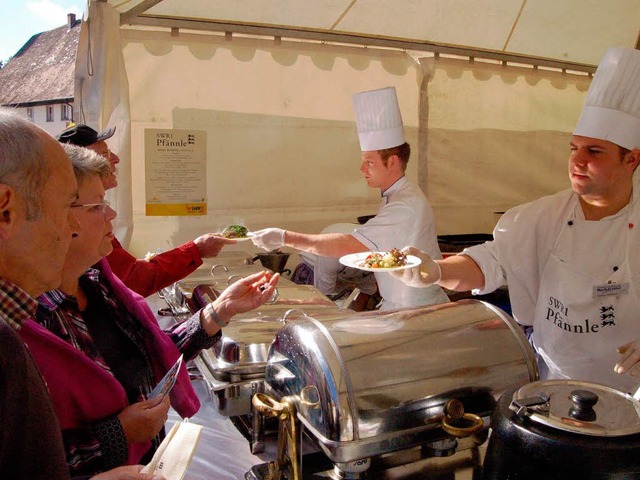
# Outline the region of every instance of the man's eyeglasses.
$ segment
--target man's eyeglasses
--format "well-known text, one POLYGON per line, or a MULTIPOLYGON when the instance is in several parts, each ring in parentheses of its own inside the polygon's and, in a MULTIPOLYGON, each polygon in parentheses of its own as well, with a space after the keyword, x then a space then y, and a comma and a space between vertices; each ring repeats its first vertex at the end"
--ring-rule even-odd
POLYGON ((100 213, 105 214, 107 209, 110 205, 110 203, 106 198, 102 202, 98 203, 89 203, 81 204, 75 203, 71 204, 71 208, 78 208, 82 207, 87 209, 90 212, 100 213))

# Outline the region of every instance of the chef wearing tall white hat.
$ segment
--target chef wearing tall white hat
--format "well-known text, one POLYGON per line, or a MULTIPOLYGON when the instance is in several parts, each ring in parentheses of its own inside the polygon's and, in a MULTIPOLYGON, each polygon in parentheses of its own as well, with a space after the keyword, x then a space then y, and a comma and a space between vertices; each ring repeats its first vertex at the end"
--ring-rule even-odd
MULTIPOLYGON (((435 258, 441 258, 436 236, 433 212, 421 190, 406 178, 405 172, 410 153, 410 146, 405 140, 402 120, 394 87, 386 88, 355 94, 353 100, 360 143, 362 152, 360 169, 369 187, 380 189, 383 198, 377 215, 364 225, 356 227, 351 233, 306 234, 273 228, 257 231, 252 239, 255 245, 266 250, 272 250, 286 246, 323 256, 340 257, 348 254, 370 251, 387 251, 410 244, 416 245, 435 258)), ((435 285, 425 289, 408 286, 386 273, 376 273, 379 291, 383 299, 381 310, 387 310, 446 302, 448 298, 439 286, 435 285)))
POLYGON ((528 326, 538 356, 543 378, 570 378, 602 383, 626 392, 634 392, 640 384, 640 301, 640 197, 640 183, 634 189, 634 173, 640 161, 640 51, 626 48, 611 48, 606 53, 597 70, 588 92, 584 108, 571 139, 568 167, 571 189, 513 208, 503 215, 494 231, 494 241, 467 249, 458 256, 436 262, 414 249, 407 250, 422 257, 423 265, 397 276, 411 286, 438 284, 452 289, 465 290, 473 289, 476 294, 488 293, 503 285, 508 285, 514 317, 521 325, 528 326))

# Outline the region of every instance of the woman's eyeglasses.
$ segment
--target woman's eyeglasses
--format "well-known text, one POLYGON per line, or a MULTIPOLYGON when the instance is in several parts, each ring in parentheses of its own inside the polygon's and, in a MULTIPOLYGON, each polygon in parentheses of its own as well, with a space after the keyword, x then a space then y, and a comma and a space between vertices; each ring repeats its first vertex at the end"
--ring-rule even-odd
POLYGON ((78 208, 82 207, 87 209, 90 212, 100 213, 105 214, 107 209, 110 205, 110 203, 106 198, 102 202, 98 203, 89 203, 81 204, 75 203, 71 204, 71 208, 78 208))

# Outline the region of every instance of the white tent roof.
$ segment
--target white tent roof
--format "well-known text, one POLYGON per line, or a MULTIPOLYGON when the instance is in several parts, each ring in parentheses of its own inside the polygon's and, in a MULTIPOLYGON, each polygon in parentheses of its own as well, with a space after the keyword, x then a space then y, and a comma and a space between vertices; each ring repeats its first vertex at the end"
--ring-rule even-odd
POLYGON ((136 226, 130 245, 140 254, 173 245, 228 224, 243 224, 255 229, 277 225, 294 231, 321 231, 325 226, 376 212, 380 193, 367 187, 358 169, 360 154, 351 102, 352 93, 390 86, 396 87, 412 158, 406 173, 428 196, 435 213, 439 235, 492 231, 500 211, 567 187, 567 146, 595 68, 608 46, 637 47, 640 27, 640 6, 636 0, 90 0, 78 48, 75 95, 79 120, 100 129, 117 126, 109 146, 120 156, 119 187, 115 193, 119 227, 136 226), (154 152, 148 136, 194 129, 206 137, 206 172, 196 178, 206 178, 206 214, 195 216, 146 214, 158 201, 146 186, 153 170, 154 152))
POLYGON ((581 70, 593 69, 608 46, 638 47, 640 27, 640 7, 635 0, 340 0, 108 0, 121 14, 121 23, 159 26, 319 40, 451 53, 469 54, 470 50, 477 56, 517 61, 520 57, 537 60, 539 64, 562 62, 569 68, 581 70))

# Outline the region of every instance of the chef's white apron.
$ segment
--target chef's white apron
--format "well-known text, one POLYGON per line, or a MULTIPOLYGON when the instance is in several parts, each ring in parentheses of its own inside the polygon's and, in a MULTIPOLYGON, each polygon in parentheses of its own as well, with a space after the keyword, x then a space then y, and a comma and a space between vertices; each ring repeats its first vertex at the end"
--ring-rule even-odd
MULTIPOLYGON (((581 207, 577 198, 572 213, 565 223, 543 272, 534 320, 533 343, 548 368, 546 378, 569 378, 602 383, 625 392, 635 392, 640 379, 615 373, 613 369, 620 356, 615 348, 640 337, 640 304, 637 289, 638 278, 633 278, 629 263, 630 238, 633 228, 640 228, 640 217, 631 204, 615 215, 599 221, 586 221, 581 213, 581 207)), ((545 375, 543 364, 540 375, 545 375)))

